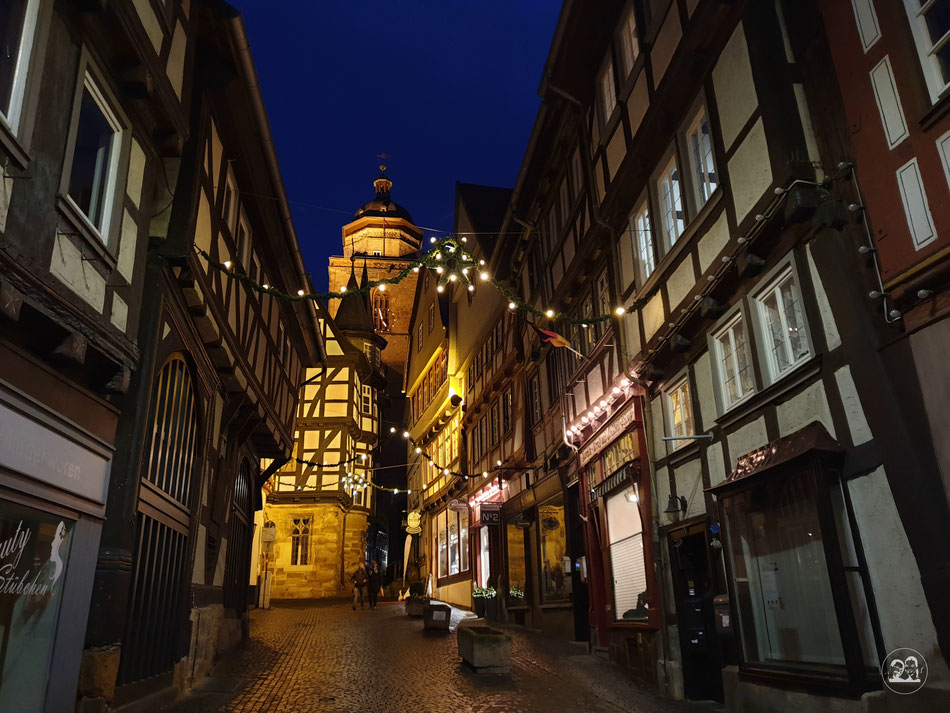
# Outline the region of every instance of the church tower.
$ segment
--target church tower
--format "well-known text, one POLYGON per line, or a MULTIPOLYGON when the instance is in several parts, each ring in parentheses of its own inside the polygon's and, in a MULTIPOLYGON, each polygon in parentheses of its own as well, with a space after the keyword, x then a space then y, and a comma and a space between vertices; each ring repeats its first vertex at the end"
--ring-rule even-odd
MULTIPOLYGON (((380 166, 381 172, 374 182, 375 197, 357 210, 353 220, 342 228, 343 256, 330 256, 328 269, 330 290, 337 290, 346 286, 354 260, 365 259, 365 273, 372 282, 394 277, 419 257, 423 235, 422 230, 415 226, 409 212, 391 199, 392 181, 386 176, 386 166, 380 166)), ((383 363, 399 375, 404 375, 408 355, 409 325, 418 273, 411 272, 399 284, 373 289, 368 298, 375 332, 386 340, 387 345, 380 355, 383 363)), ((335 317, 340 302, 332 300, 328 308, 335 317)))

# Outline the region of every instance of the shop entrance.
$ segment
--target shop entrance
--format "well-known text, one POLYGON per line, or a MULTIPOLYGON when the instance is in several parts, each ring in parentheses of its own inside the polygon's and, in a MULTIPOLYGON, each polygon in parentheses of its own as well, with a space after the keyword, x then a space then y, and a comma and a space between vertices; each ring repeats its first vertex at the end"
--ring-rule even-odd
POLYGON ((709 566, 709 552, 706 541, 704 523, 700 523, 670 534, 670 545, 673 583, 683 666, 685 697, 691 700, 715 700, 723 703, 721 670, 722 666, 719 640, 716 634, 713 610, 714 585, 709 566))
POLYGON ((579 489, 577 483, 568 490, 569 551, 572 557, 572 597, 574 621, 574 637, 576 641, 588 641, 590 637, 589 612, 589 595, 586 574, 586 561, 581 559, 585 554, 584 525, 579 515, 579 489))

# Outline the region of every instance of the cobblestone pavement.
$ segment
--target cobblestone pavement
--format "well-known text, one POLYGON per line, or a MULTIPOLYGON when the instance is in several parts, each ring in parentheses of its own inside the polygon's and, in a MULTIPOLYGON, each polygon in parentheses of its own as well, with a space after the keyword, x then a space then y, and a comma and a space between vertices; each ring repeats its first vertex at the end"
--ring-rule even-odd
POLYGON ((408 619, 401 603, 380 603, 378 610, 352 610, 347 604, 307 602, 252 612, 251 640, 220 662, 212 678, 168 709, 168 713, 252 712, 291 713, 551 713, 582 711, 586 713, 708 713, 709 709, 695 704, 667 701, 637 686, 616 667, 569 645, 517 627, 504 627, 514 636, 510 677, 477 677, 462 668, 457 654, 455 628, 466 613, 454 609, 451 634, 424 632, 421 619, 408 619))

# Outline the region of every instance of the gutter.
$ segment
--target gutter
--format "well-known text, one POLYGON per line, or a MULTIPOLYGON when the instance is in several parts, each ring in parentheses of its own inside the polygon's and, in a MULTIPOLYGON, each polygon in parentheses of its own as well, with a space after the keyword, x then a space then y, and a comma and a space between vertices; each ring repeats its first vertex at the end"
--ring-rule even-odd
MULTIPOLYGON (((270 178, 274 185, 276 202, 285 230, 285 236, 301 286, 310 286, 286 195, 278 160, 268 119, 242 16, 239 14, 225 22, 229 29, 240 71, 251 99, 251 109, 261 134, 261 143, 270 178)), ((315 305, 312 300, 306 300, 305 303, 313 328, 318 363, 326 364, 327 356, 322 336, 316 327, 318 323, 315 305)))

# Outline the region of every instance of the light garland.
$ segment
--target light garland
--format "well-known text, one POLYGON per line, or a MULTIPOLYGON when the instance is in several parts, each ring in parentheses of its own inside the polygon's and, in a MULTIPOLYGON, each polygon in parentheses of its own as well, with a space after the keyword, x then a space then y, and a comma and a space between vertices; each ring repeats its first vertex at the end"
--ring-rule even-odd
POLYGON ((515 291, 503 282, 496 280, 484 269, 485 261, 481 259, 476 260, 466 246, 467 239, 450 236, 439 240, 432 236, 432 248, 392 277, 377 281, 372 281, 361 287, 351 290, 341 286, 340 291, 316 292, 307 292, 301 289, 294 295, 283 292, 267 284, 261 284, 244 274, 237 273, 232 270, 233 263, 229 260, 217 262, 204 250, 196 246, 195 251, 207 261, 209 265, 233 279, 262 294, 267 294, 284 301, 319 301, 339 299, 351 294, 365 294, 377 288, 383 292, 389 285, 397 285, 410 275, 419 272, 421 268, 431 269, 438 276, 437 291, 443 294, 449 284, 459 284, 471 292, 475 290, 476 281, 471 278, 478 274, 478 281, 490 284, 507 299, 509 311, 520 310, 541 318, 587 328, 591 326, 642 308, 657 294, 660 288, 659 282, 650 291, 626 306, 618 306, 611 314, 575 318, 550 308, 540 309, 521 300, 515 291))

